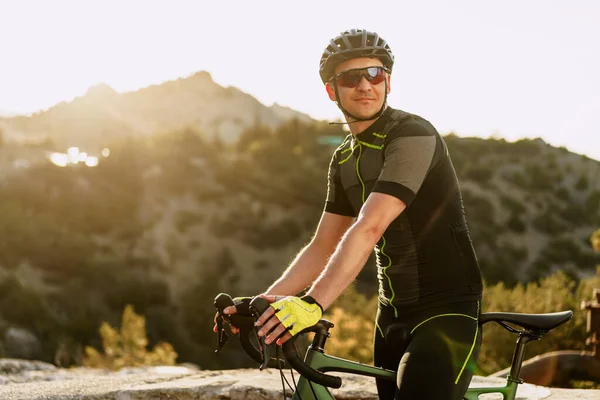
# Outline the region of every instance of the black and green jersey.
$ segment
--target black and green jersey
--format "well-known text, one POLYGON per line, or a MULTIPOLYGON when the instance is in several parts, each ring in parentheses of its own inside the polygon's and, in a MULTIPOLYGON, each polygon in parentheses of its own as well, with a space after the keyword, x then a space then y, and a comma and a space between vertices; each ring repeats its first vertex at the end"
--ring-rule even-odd
POLYGON ((330 165, 326 212, 356 217, 370 193, 379 192, 394 196, 403 201, 407 207, 390 225, 375 247, 378 270, 380 306, 392 306, 397 317, 401 311, 415 311, 454 301, 480 299, 482 288, 481 275, 467 226, 457 177, 444 140, 430 123, 421 117, 388 107, 379 119, 363 132, 355 136, 350 134, 334 153, 330 165))

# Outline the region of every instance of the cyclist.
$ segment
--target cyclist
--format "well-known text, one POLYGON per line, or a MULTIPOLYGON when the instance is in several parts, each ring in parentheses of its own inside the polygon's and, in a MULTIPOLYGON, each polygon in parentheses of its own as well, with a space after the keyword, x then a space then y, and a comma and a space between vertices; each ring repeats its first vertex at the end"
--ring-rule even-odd
MULTIPOLYGON (((376 253, 379 287, 379 295, 374 344, 374 362, 377 366, 398 370, 397 382, 377 381, 378 395, 386 399, 462 399, 472 377, 481 342, 477 321, 482 293, 481 274, 467 226, 459 184, 445 143, 432 124, 420 116, 392 108, 386 104, 394 58, 389 45, 377 33, 353 28, 330 41, 321 58, 319 72, 329 98, 337 104, 349 126, 350 133, 334 153, 329 167, 326 205, 313 239, 299 254, 278 280, 262 295, 271 302, 271 307, 258 319, 259 335, 267 335, 265 342, 281 344, 303 329, 316 323, 326 308, 351 284, 365 264, 373 248, 376 253), (305 296, 294 297, 309 286, 305 296)), ((225 313, 235 313, 235 307, 230 307, 225 313)))

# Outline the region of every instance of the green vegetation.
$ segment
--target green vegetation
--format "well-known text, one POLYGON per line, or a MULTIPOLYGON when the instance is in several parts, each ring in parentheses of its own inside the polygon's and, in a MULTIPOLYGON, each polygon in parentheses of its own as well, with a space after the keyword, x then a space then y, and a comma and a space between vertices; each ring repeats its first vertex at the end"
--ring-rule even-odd
POLYGON ((332 330, 332 336, 327 342, 327 352, 332 355, 344 358, 348 358, 365 363, 373 363, 373 350, 372 345, 374 338, 374 331, 375 327, 374 320, 377 308, 377 296, 373 296, 369 297, 357 291, 354 286, 350 286, 325 313, 324 317, 334 323, 335 327, 332 330))
POLYGON ((524 222, 520 216, 516 214, 512 214, 508 221, 507 220, 507 225, 509 229, 517 233, 522 233, 526 230, 526 226, 524 222))
POLYGON ((598 229, 592 234, 590 238, 590 242, 595 252, 600 253, 600 229, 598 229))
MULTIPOLYGON (((585 329, 585 312, 578 308, 582 300, 589 300, 592 293, 592 288, 600 286, 600 275, 577 283, 563 273, 559 272, 542 279, 539 283, 518 284, 511 289, 500 283, 485 286, 481 312, 500 311, 530 313, 541 313, 572 309, 575 314, 572 321, 554 330, 541 340, 528 345, 526 357, 530 358, 543 353, 556 350, 584 350, 585 339, 588 335, 585 329)), ((373 321, 377 305, 376 297, 368 298, 351 288, 332 306, 330 312, 325 316, 336 325, 331 332, 333 337, 327 341, 328 352, 341 357, 350 357, 366 363, 372 363, 372 343, 375 326, 373 321)), ((489 324, 484 326, 482 349, 478 361, 476 373, 485 375, 509 367, 513 353, 516 337, 497 324, 489 324)))
POLYGON ((123 312, 121 328, 117 330, 104 321, 99 330, 102 340, 103 353, 98 352, 94 347, 85 347, 85 356, 83 363, 86 367, 99 368, 106 368, 116 370, 125 367, 133 367, 153 365, 174 365, 178 355, 170 344, 162 342, 156 345, 152 350, 148 350, 148 340, 146 335, 145 320, 143 316, 136 314, 132 306, 128 305, 123 312))
MULTIPOLYGON (((105 336, 116 340, 116 329, 97 331, 102 322, 117 327, 125 307, 130 304, 145 320, 148 349, 162 342, 171 343, 181 362, 195 362, 205 369, 255 366, 234 344, 215 357, 212 301, 219 291, 243 296, 257 293, 278 276, 313 233, 323 208, 327 182, 326 172, 336 141, 347 135, 338 125, 289 123, 275 130, 259 125, 247 130, 236 143, 228 144, 188 128, 141 139, 129 138, 110 146, 111 154, 93 169, 77 165, 61 169, 46 161, 2 177, 0 191, 0 338, 6 326, 20 326, 44 341, 38 359, 65 366, 82 364, 85 347, 104 349, 105 336)), ((598 226, 600 196, 591 179, 585 192, 561 184, 559 167, 562 155, 554 156, 538 141, 525 140, 510 144, 502 140, 462 139, 452 135, 445 137, 460 181, 469 183, 463 187, 465 211, 483 273, 490 291, 508 298, 521 284, 526 292, 531 284, 541 288, 554 270, 563 270, 565 281, 580 287, 579 274, 589 274, 595 264, 600 264, 588 240, 581 242, 582 233, 598 226), (533 248, 527 244, 533 239, 541 239, 533 248)), ((372 256, 357 280, 357 291, 349 291, 328 313, 347 334, 335 336, 328 342, 338 354, 364 360, 371 358, 370 348, 353 348, 356 342, 371 343, 376 273, 372 256)), ((577 163, 572 162, 573 175, 580 173, 577 163)))
POLYGON ((586 214, 590 217, 593 223, 600 225, 600 190, 594 190, 587 199, 585 205, 586 214))
POLYGON ((575 188, 580 191, 586 190, 589 186, 589 182, 587 177, 585 173, 580 176, 575 185, 575 188))

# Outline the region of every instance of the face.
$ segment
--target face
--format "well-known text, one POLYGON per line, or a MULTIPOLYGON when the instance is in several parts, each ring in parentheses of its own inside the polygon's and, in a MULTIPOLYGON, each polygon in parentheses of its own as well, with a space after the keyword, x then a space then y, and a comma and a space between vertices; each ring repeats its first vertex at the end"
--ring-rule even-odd
MULTIPOLYGON (((377 84, 371 84, 364 76, 358 85, 353 88, 338 86, 338 91, 339 99, 336 98, 334 89, 332 83, 327 83, 326 88, 329 96, 332 101, 339 101, 344 109, 356 117, 368 119, 380 110, 385 99, 385 91, 386 85, 384 81, 377 84)), ((352 69, 363 68, 375 66, 383 66, 382 62, 376 58, 370 58, 365 57, 348 60, 338 65, 335 71, 336 75, 342 72, 352 69)), ((387 87, 387 92, 390 93, 390 77, 386 73, 387 87)))

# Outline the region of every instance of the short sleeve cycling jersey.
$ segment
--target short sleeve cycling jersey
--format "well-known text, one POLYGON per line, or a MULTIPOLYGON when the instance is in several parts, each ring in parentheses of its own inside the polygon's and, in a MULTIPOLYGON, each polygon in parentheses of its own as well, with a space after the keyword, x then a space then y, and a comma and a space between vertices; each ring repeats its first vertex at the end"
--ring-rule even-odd
POLYGON ((469 301, 481 298, 482 284, 480 270, 467 226, 458 180, 444 140, 430 123, 419 116, 387 107, 382 116, 363 132, 355 136, 350 134, 333 154, 329 168, 326 212, 356 217, 365 201, 373 191, 396 197, 406 204, 406 208, 389 226, 375 247, 377 259, 380 305, 392 307, 396 313, 405 310, 416 311, 453 301, 469 301))

